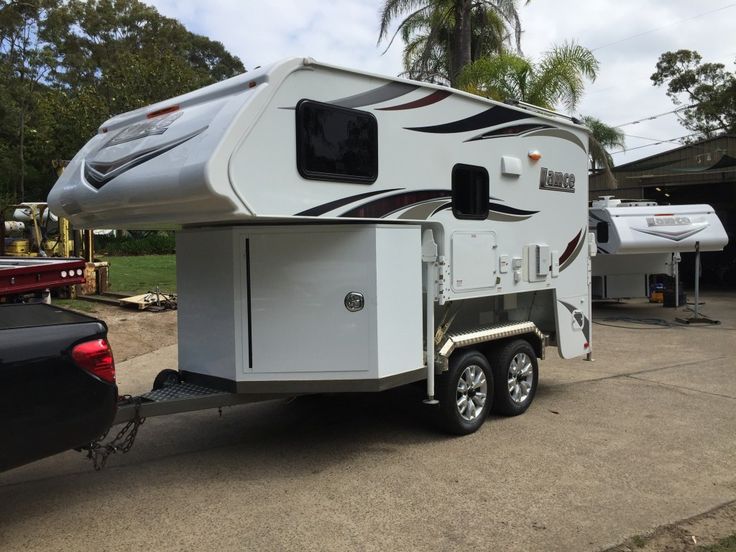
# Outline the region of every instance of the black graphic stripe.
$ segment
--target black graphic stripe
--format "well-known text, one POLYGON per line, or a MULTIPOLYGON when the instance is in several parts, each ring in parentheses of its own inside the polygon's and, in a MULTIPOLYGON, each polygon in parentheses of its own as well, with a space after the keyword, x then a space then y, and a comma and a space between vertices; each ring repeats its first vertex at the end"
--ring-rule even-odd
POLYGON ((253 369, 253 350, 252 327, 252 321, 251 276, 250 240, 246 237, 245 244, 246 268, 246 284, 247 306, 247 330, 248 352, 248 358, 249 368, 253 369))
POLYGON ((382 218, 389 214, 418 203, 434 199, 450 197, 450 190, 419 190, 417 191, 406 192, 376 199, 354 208, 340 215, 341 217, 360 218, 382 218))
POLYGON ((491 202, 489 205, 489 210, 496 212, 510 215, 523 216, 529 217, 533 215, 538 213, 540 211, 531 211, 514 208, 509 206, 491 202))
POLYGON ((379 111, 386 111, 403 110, 414 109, 434 104, 450 96, 452 92, 448 90, 438 90, 424 97, 414 101, 393 106, 376 109, 379 111))
MULTIPOLYGON (((489 202, 489 213, 496 213, 513 216, 528 218, 539 212, 537 211, 530 211, 514 208, 509 206, 491 202, 489 202)), ((448 210, 452 208, 452 203, 448 203, 437 208, 432 214, 433 215, 444 210, 448 210)))
MULTIPOLYGON (((582 327, 582 331, 585 338, 587 342, 590 342, 590 322, 587 316, 583 315, 584 321, 582 327)), ((558 301, 572 314, 577 310, 576 307, 570 304, 563 301, 558 301)))
POLYGON ((540 137, 544 136, 560 138, 574 144, 587 153, 587 149, 584 143, 573 133, 563 129, 552 127, 552 128, 536 130, 528 132, 525 136, 532 137, 540 137))
POLYGON ((417 90, 419 86, 398 82, 390 82, 390 83, 368 91, 347 97, 334 100, 329 103, 348 108, 355 108, 380 103, 386 101, 391 100, 417 90))
POLYGON ((380 194, 393 192, 402 189, 398 188, 396 189, 388 189, 369 192, 346 197, 340 199, 316 206, 301 212, 295 214, 294 216, 319 216, 338 208, 362 199, 380 194))
POLYGON ((495 130, 489 131, 469 139, 466 142, 478 141, 493 138, 524 135, 524 133, 536 130, 555 128, 549 125, 539 124, 521 124, 519 125, 514 125, 495 130))
POLYGON ((501 106, 494 106, 478 114, 456 121, 437 125, 421 127, 410 127, 406 130, 429 133, 454 133, 472 131, 481 129, 523 119, 528 118, 528 114, 505 107, 501 106))

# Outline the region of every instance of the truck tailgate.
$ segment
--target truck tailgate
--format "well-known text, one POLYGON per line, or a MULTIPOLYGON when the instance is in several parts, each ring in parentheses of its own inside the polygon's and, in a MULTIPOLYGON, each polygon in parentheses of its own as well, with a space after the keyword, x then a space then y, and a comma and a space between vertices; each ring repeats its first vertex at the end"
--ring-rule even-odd
POLYGON ((0 305, 0 472, 34 460, 86 444, 98 437, 109 428, 117 410, 117 387, 81 368, 74 362, 71 353, 74 346, 87 341, 106 338, 107 329, 105 324, 93 318, 47 305, 0 305))

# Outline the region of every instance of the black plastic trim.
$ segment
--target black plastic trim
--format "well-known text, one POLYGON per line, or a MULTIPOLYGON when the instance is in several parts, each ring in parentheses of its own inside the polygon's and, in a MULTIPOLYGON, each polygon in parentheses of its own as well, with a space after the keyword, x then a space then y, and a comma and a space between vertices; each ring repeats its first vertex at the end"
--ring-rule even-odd
POLYGON ((248 319, 247 328, 248 352, 248 365, 252 370, 253 364, 252 339, 252 313, 251 290, 251 280, 250 265, 251 261, 250 254, 250 240, 246 238, 245 248, 246 264, 246 283, 247 305, 247 315, 248 319))
POLYGON ((185 371, 181 371, 183 381, 234 393, 245 394, 300 394, 323 393, 366 392, 379 392, 418 381, 426 378, 426 368, 422 367, 411 371, 379 379, 324 380, 286 381, 235 381, 219 377, 185 371))

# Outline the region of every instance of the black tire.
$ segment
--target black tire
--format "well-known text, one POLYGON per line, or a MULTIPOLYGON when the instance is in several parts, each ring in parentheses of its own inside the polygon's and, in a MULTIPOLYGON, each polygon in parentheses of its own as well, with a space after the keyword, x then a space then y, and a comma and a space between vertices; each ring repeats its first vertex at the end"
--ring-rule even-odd
POLYGON ((501 345, 491 353, 490 360, 496 385, 494 399, 493 412, 505 416, 515 416, 524 413, 530 406, 536 393, 538 381, 538 364, 536 354, 530 343, 523 339, 517 339, 501 345), (525 366, 527 372, 521 372, 525 366), (514 385, 514 392, 509 388, 514 385), (515 378, 515 383, 511 381, 515 378))
POLYGON ((440 403, 439 410, 441 427, 447 432, 457 435, 465 435, 475 432, 484 422, 491 407, 494 395, 493 377, 487 358, 477 350, 459 350, 451 358, 448 372, 437 378, 437 397, 440 403), (478 375, 476 369, 483 373, 475 382, 476 387, 463 394, 460 383, 461 377, 465 383, 470 375, 478 375), (478 409, 481 394, 485 394, 479 411, 478 409), (458 404, 464 395, 466 403, 458 404))
POLYGON ((181 377, 180 373, 176 370, 172 369, 165 369, 158 373, 154 380, 152 390, 155 391, 169 386, 174 385, 181 383, 181 377))

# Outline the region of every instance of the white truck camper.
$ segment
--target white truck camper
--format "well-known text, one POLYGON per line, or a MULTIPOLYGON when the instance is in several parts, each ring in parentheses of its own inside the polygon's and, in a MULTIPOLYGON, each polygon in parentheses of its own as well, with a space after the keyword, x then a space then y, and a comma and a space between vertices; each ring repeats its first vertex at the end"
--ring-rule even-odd
POLYGON ((111 118, 76 156, 48 196, 54 212, 69 218, 76 227, 177 228, 179 378, 186 384, 247 397, 325 392, 377 391, 426 379, 428 402, 439 406, 445 428, 459 435, 477 430, 490 410, 509 415, 524 413, 534 398, 538 379, 538 358, 544 358, 546 345, 555 345, 563 358, 581 357, 591 352, 587 161, 588 132, 578 122, 547 110, 498 103, 448 88, 350 70, 301 58, 286 60, 161 103, 111 118))
POLYGON ((597 299, 620 299, 646 297, 650 295, 650 276, 663 274, 677 278, 680 253, 693 252, 722 251, 728 242, 728 236, 718 216, 710 205, 672 205, 662 206, 650 201, 628 201, 605 196, 592 202, 589 212, 590 231, 596 234, 597 254, 592 260, 592 298, 597 299))

